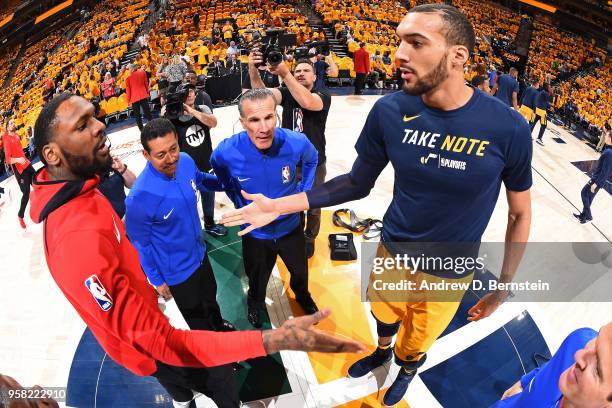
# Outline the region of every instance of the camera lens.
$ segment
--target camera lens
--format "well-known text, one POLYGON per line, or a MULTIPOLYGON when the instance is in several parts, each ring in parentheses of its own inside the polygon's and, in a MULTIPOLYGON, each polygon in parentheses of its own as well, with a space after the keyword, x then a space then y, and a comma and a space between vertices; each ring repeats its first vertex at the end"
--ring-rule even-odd
POLYGON ((283 60, 283 55, 281 52, 275 51, 271 51, 273 52, 270 52, 267 59, 270 64, 272 65, 276 65, 280 64, 283 60))

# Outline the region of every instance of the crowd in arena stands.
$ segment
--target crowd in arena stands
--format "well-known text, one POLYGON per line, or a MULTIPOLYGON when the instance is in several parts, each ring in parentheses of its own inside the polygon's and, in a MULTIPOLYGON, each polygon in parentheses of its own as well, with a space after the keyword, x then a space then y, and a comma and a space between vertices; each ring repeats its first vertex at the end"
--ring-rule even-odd
POLYGON ((0 85, 2 85, 6 79, 12 65, 15 59, 19 53, 21 46, 20 44, 14 47, 8 47, 4 49, 0 55, 0 85))
MULTIPOLYGON (((307 18, 292 4, 280 4, 274 0, 222 0, 211 3, 207 0, 179 0, 164 2, 159 17, 150 31, 140 33, 139 28, 149 12, 149 1, 105 0, 96 6, 86 21, 73 23, 80 25, 73 38, 61 39, 68 29, 55 33, 27 48, 9 85, 0 90, 0 109, 15 118, 23 145, 27 146, 27 128, 31 127, 44 102, 56 94, 68 90, 83 96, 100 107, 99 117, 126 109, 125 81, 130 72, 119 61, 134 40, 141 51, 134 62, 148 74, 151 88, 162 92, 169 84, 182 81, 187 71, 199 75, 214 75, 220 72, 234 72, 247 62, 248 51, 272 28, 295 35, 298 47, 317 41, 327 40, 324 32, 309 26, 307 18)), ((349 56, 340 58, 332 52, 331 56, 342 78, 357 78, 352 55, 364 43, 369 60, 367 82, 373 88, 397 88, 397 67, 394 56, 399 42, 394 29, 405 13, 406 1, 396 2, 385 0, 366 2, 355 0, 319 0, 314 2, 315 8, 325 22, 332 25, 336 39, 348 46, 349 56)), ((588 64, 605 64, 605 51, 578 36, 558 30, 545 22, 536 21, 526 76, 543 82, 563 79, 588 64)), ((477 36, 476 47, 465 69, 465 80, 470 82, 477 77, 487 77, 493 86, 496 71, 504 65, 501 58, 494 53, 494 44, 512 42, 517 32, 522 15, 494 4, 472 0, 455 0, 454 4, 464 11, 474 26, 477 36)), ((604 113, 610 105, 610 71, 608 64, 574 82, 564 82, 559 85, 555 106, 566 112, 572 107, 577 122, 600 128, 605 120, 604 113)), ((0 58, 0 80, 5 77, 18 50, 5 52, 0 58)), ((285 58, 290 70, 295 63, 295 46, 285 48, 285 58)), ((411 8, 432 0, 407 0, 411 8)), ((321 54, 311 60, 325 60, 321 54)))
POLYGON ((127 74, 126 70, 119 67, 119 61, 127 50, 127 46, 134 38, 139 27, 150 12, 148 0, 135 2, 128 0, 105 0, 97 5, 91 12, 91 18, 79 26, 74 36, 67 41, 61 37, 75 27, 70 26, 49 36, 28 48, 9 86, 0 91, 0 108, 4 111, 11 111, 18 127, 17 133, 21 136, 23 147, 27 146, 26 132, 33 124, 45 101, 58 93, 68 90, 81 95, 90 100, 108 98, 124 93, 127 74))
POLYGON ((588 41, 577 35, 561 30, 557 27, 544 23, 536 21, 527 65, 528 67, 527 73, 530 77, 539 78, 541 82, 545 81, 547 72, 551 75, 552 81, 566 77, 578 70, 581 66, 605 60, 606 51, 596 46, 594 41, 588 41))
POLYGON ((593 135, 597 136, 601 134, 606 123, 612 125, 610 114, 610 108, 612 104, 612 59, 608 59, 592 72, 579 76, 572 80, 561 83, 558 88, 558 96, 555 106, 562 115, 567 126, 580 125, 593 135))

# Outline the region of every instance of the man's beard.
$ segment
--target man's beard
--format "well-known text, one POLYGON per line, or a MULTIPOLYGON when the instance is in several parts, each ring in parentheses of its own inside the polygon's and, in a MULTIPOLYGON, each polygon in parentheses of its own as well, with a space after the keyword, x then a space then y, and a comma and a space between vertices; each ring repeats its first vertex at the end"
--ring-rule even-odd
POLYGON ((409 95, 421 95, 429 92, 439 86, 448 76, 448 71, 446 66, 448 54, 446 52, 445 54, 433 70, 428 73, 421 78, 417 76, 417 80, 415 84, 409 87, 404 79, 402 86, 402 90, 409 95))
POLYGON ((99 149, 95 149, 91 157, 74 155, 60 148, 67 162, 68 167, 72 173, 82 179, 87 179, 92 178, 97 174, 105 173, 110 171, 112 167, 112 158, 110 153, 106 159, 98 159, 96 155, 99 149))

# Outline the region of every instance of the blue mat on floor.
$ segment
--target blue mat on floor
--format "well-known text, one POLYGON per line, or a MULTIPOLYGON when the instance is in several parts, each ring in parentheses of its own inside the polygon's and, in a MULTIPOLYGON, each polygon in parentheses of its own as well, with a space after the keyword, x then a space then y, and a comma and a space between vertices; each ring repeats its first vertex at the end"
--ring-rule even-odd
POLYGON ((541 364, 541 359, 536 359, 535 354, 539 354, 548 359, 552 356, 536 324, 528 313, 524 311, 522 315, 512 320, 482 340, 449 359, 421 373, 420 377, 436 399, 443 407, 454 408, 485 408, 498 401, 504 391, 516 382, 521 376, 537 367, 537 361, 541 364))

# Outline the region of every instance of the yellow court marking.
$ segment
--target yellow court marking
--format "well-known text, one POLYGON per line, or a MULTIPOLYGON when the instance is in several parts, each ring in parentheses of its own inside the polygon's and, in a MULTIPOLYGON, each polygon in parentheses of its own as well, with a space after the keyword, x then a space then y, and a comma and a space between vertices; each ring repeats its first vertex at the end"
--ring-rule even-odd
MULTIPOLYGON (((335 408, 377 408, 382 407, 382 400, 387 389, 382 389, 365 397, 355 400, 351 401, 347 403, 336 406, 335 408)), ((398 404, 395 405, 396 408, 410 408, 405 400, 401 400, 398 404)))
MULTIPOLYGON (((323 210, 321 217, 321 229, 316 241, 315 255, 309 260, 309 289, 319 308, 332 308, 332 316, 318 325, 317 329, 354 339, 374 349, 374 341, 369 326, 365 310, 360 299, 360 260, 352 261, 331 261, 328 237, 329 233, 348 232, 348 230, 334 226, 332 222, 332 211, 323 210)), ((351 364, 364 356, 363 354, 337 354, 307 353, 317 378, 320 384, 346 377, 348 368, 351 364)), ((299 316, 303 314, 301 307, 296 303, 294 294, 289 287, 289 274, 284 264, 279 257, 277 263, 293 314, 299 316)), ((355 245, 360 245, 361 237, 354 233, 355 245)))

